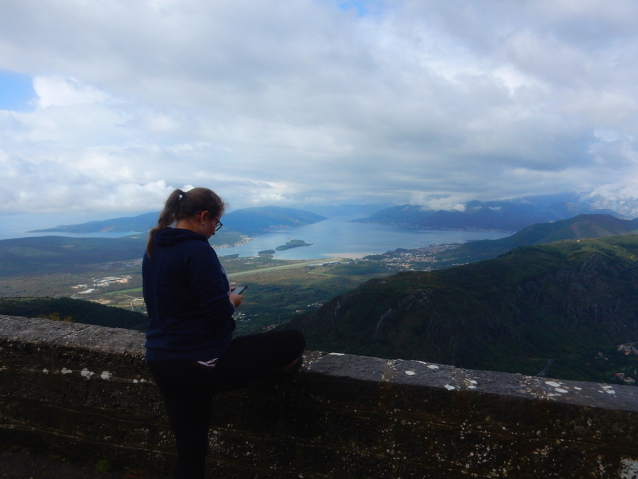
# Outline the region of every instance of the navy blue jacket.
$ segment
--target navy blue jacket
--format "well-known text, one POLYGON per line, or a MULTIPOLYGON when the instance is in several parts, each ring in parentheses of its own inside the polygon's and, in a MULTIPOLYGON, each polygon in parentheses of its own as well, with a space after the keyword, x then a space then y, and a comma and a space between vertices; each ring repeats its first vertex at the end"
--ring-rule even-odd
POLYGON ((145 253, 143 261, 143 295, 147 306, 149 321, 146 336, 146 360, 170 360, 205 361, 223 356, 228 348, 235 325, 232 315, 235 309, 229 298, 229 282, 215 252, 208 242, 206 237, 186 229, 170 228, 156 232, 154 238, 154 247, 150 260, 145 253))

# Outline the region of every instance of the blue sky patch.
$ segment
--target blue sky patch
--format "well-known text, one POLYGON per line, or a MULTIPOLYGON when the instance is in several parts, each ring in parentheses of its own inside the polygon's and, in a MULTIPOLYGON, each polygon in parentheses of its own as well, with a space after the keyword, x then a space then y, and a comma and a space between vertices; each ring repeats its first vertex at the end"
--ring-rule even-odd
POLYGON ((337 2, 338 7, 343 10, 355 10, 360 18, 361 17, 372 14, 378 13, 381 9, 383 5, 383 2, 379 0, 345 0, 337 2))
POLYGON ((35 108, 31 102, 37 98, 33 85, 32 78, 29 76, 6 71, 0 71, 0 110, 25 111, 31 111, 35 108))

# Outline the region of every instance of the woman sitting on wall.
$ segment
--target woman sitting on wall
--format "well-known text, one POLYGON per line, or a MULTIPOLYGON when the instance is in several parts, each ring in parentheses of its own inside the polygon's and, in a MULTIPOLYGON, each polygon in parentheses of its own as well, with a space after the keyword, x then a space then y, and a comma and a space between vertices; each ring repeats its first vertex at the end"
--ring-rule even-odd
POLYGON ((151 230, 143 265, 143 293, 149 316, 146 346, 146 359, 166 404, 169 420, 176 439, 178 453, 174 478, 204 478, 213 395, 217 392, 239 388, 256 381, 270 372, 294 370, 300 366, 305 345, 303 336, 298 331, 281 331, 250 335, 232 339, 235 323, 232 315, 244 297, 232 293, 227 276, 208 240, 222 225, 220 220, 226 206, 218 195, 206 188, 195 188, 187 192, 175 190, 167 200, 156 227, 151 230))

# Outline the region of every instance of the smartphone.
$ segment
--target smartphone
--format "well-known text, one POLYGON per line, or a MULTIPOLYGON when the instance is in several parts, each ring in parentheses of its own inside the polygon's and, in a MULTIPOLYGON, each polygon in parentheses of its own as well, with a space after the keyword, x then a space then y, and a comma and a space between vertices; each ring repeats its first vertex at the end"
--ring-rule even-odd
POLYGON ((231 291, 231 294, 243 294, 244 291, 247 287, 247 285, 237 285, 234 290, 231 291))

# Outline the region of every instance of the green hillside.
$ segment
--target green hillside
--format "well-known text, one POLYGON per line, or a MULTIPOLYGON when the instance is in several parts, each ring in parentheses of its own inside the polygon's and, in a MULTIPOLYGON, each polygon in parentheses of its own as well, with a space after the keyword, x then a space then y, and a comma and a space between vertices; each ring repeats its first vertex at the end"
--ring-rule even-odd
POLYGON ((464 264, 497 257, 517 247, 543 244, 566 240, 572 240, 638 233, 638 222, 634 220, 625 220, 603 214, 584 214, 565 220, 531 225, 508 237, 496 240, 483 240, 466 243, 455 248, 443 251, 434 255, 434 261, 430 264, 435 268, 444 268, 454 264, 464 264))
POLYGON ((601 380, 583 361, 601 350, 613 350, 616 344, 638 341, 638 314, 635 307, 638 302, 638 235, 623 235, 594 239, 570 241, 518 248, 498 258, 432 272, 410 272, 367 282, 345 295, 337 297, 316 311, 295 319, 292 324, 306 334, 309 348, 391 358, 414 359, 451 364, 462 367, 537 374, 551 358, 563 370, 550 370, 547 374, 580 379, 601 380))
MULTIPOLYGON (((85 238, 54 236, 31 237, 0 240, 0 277, 7 277, 19 275, 46 274, 64 272, 74 273, 85 272, 89 266, 93 267, 98 264, 139 260, 143 257, 148 237, 144 235, 115 238, 85 238)), ((220 232, 210 238, 210 242, 213 246, 225 244, 233 244, 241 240, 240 234, 229 232, 220 232)))
POLYGON ((44 237, 23 238, 0 240, 0 276, 11 276, 29 274, 43 274, 60 271, 71 272, 81 271, 83 266, 92 264, 141 259, 145 251, 146 238, 141 237, 107 238, 77 238, 50 236, 44 237))
POLYGON ((70 321, 80 323, 145 331, 147 322, 146 316, 140 313, 118 308, 101 305, 93 302, 66 298, 2 298, 0 302, 0 314, 5 315, 49 319, 61 321, 70 321))

